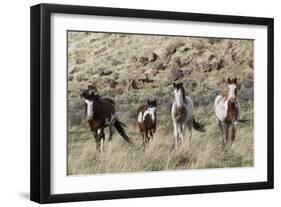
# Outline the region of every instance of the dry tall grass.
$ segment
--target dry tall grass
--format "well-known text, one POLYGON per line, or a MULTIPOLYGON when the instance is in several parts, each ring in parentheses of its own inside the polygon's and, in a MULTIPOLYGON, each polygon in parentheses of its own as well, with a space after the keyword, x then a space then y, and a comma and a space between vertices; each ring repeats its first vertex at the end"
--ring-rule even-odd
MULTIPOLYGON (((220 132, 211 110, 206 118, 204 119, 207 131, 204 133, 193 131, 191 150, 188 150, 187 138, 181 147, 176 150, 174 148, 174 139, 172 131, 171 122, 167 120, 165 126, 163 123, 159 126, 152 142, 148 145, 146 149, 142 148, 141 140, 137 127, 132 125, 126 128, 128 134, 133 138, 134 146, 130 146, 124 142, 120 135, 116 132, 111 144, 105 143, 105 153, 96 153, 95 141, 86 123, 79 127, 73 127, 69 129, 68 146, 68 174, 72 175, 100 173, 132 172, 189 169, 218 168, 227 167, 238 167, 253 166, 253 138, 252 129, 253 131, 252 119, 247 123, 239 123, 235 141, 229 149, 223 149, 220 140, 220 132)), ((247 117, 252 117, 249 112, 242 112, 242 116, 247 117)), ((252 108, 252 103, 246 103, 241 106, 252 108)), ((197 114, 202 115, 205 113, 203 112, 197 114)))

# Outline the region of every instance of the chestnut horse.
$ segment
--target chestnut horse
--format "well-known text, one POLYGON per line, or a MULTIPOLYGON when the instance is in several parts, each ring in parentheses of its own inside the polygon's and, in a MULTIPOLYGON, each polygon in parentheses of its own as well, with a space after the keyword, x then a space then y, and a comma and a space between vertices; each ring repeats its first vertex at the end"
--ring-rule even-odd
POLYGON ((108 141, 111 142, 112 138, 114 126, 118 132, 128 143, 132 143, 130 139, 125 132, 124 127, 123 129, 124 124, 119 121, 116 114, 115 103, 112 99, 108 98, 103 98, 96 94, 94 92, 91 87, 89 87, 81 93, 81 97, 83 97, 85 102, 86 113, 89 126, 95 138, 97 151, 103 152, 103 144, 105 139, 104 128, 109 127, 109 136, 108 141))
POLYGON ((152 101, 148 100, 147 103, 147 105, 143 105, 139 107, 137 111, 138 115, 138 124, 139 128, 142 138, 142 143, 144 144, 150 140, 154 139, 153 138, 153 133, 155 133, 156 129, 156 115, 157 101, 155 100, 152 101))
POLYGON ((228 78, 228 92, 223 92, 217 96, 215 100, 214 107, 216 118, 221 131, 221 140, 224 148, 228 141, 229 132, 229 128, 232 127, 231 134, 231 143, 235 140, 236 128, 237 123, 238 121, 240 109, 240 104, 237 95, 237 79, 236 77, 233 79, 228 78))

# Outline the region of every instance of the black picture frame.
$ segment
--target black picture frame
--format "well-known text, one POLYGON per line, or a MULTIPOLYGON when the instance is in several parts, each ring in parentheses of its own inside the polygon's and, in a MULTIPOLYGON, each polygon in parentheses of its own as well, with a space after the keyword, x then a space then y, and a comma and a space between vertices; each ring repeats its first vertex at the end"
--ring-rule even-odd
POLYGON ((40 4, 31 7, 31 35, 30 39, 31 45, 31 55, 30 59, 31 65, 31 145, 30 159, 31 161, 30 188, 30 199, 35 202, 44 203, 97 200, 157 196, 203 193, 265 189, 272 189, 274 186, 274 149, 273 145, 274 127, 274 73, 273 69, 274 58, 273 50, 274 38, 274 20, 269 18, 220 15, 187 13, 162 11, 142 10, 114 8, 47 4, 40 4), (50 90, 51 86, 50 57, 50 34, 51 30, 50 15, 53 13, 60 13, 122 17, 174 20, 215 23, 224 23, 254 25, 262 25, 267 26, 267 39, 268 43, 267 54, 267 73, 268 77, 267 92, 268 96, 267 101, 268 106, 267 111, 267 181, 263 182, 255 182, 232 184, 226 184, 195 186, 159 188, 114 191, 98 192, 91 192, 68 194, 50 194, 50 172, 51 168, 50 155, 51 144, 50 141, 50 130, 51 116, 50 112, 51 94, 50 90))

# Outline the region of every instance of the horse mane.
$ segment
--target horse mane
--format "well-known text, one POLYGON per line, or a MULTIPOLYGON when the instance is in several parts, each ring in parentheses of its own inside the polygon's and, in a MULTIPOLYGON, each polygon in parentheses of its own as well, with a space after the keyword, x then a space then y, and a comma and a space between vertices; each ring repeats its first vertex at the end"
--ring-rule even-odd
POLYGON ((115 101, 108 97, 99 97, 100 99, 99 100, 103 102, 108 102, 112 104, 113 105, 115 105, 115 101))
POLYGON ((183 86, 181 88, 182 92, 183 100, 185 104, 187 104, 186 100, 186 96, 185 93, 186 95, 185 90, 183 86))
POLYGON ((95 116, 99 116, 100 114, 100 112, 104 104, 109 104, 109 103, 115 107, 115 102, 111 99, 107 97, 103 97, 97 94, 93 96, 95 97, 94 98, 93 101, 94 99, 93 109, 93 113, 95 116))
POLYGON ((96 94, 95 94, 93 98, 94 101, 99 101, 101 97, 100 95, 96 94))

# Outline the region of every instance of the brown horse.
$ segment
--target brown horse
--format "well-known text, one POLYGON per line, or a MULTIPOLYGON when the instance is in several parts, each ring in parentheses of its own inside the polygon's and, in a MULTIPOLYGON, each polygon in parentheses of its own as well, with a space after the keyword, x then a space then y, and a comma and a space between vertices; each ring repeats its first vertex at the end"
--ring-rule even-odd
POLYGON ((231 136, 231 143, 235 140, 236 128, 237 123, 238 121, 240 109, 240 104, 237 95, 237 79, 236 77, 233 79, 228 78, 228 90, 227 92, 223 92, 216 97, 214 106, 215 112, 215 113, 221 132, 221 140, 223 144, 223 148, 227 143, 228 141, 229 129, 231 127, 232 127, 231 136))
POLYGON ((126 135, 124 128, 123 129, 124 124, 119 121, 116 114, 115 103, 112 99, 108 98, 103 98, 96 94, 94 92, 91 87, 87 87, 89 88, 85 90, 84 89, 80 96, 84 98, 85 104, 86 114, 89 126, 95 138, 97 150, 103 152, 103 145, 105 138, 104 129, 109 126, 109 136, 108 141, 111 142, 113 133, 114 126, 118 132, 128 143, 132 143, 131 139, 126 135))
POLYGON ((153 139, 153 133, 155 133, 156 129, 156 115, 157 101, 155 100, 152 101, 148 100, 147 103, 147 105, 143 105, 139 107, 137 111, 138 115, 138 124, 142 139, 143 144, 153 139))

